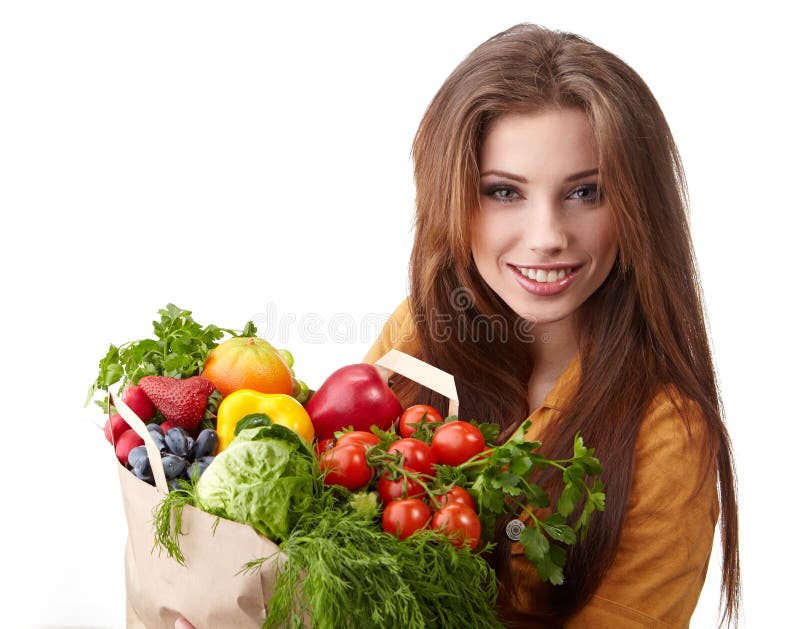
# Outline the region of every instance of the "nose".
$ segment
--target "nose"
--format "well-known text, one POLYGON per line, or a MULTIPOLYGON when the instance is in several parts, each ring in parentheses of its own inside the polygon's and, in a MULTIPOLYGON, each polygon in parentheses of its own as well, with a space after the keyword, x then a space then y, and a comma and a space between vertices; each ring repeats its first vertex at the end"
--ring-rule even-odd
POLYGON ((531 206, 526 214, 525 221, 525 243, 527 248, 544 256, 552 256, 567 248, 568 240, 567 228, 562 213, 562 209, 552 202, 542 202, 531 206))

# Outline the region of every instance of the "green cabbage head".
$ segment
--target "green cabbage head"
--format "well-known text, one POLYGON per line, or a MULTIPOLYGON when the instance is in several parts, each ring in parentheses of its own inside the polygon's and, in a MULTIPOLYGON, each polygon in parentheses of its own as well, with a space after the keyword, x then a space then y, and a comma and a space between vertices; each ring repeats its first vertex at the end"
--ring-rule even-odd
POLYGON ((296 519, 307 507, 312 496, 314 481, 313 459, 307 445, 291 430, 279 425, 261 427, 241 430, 228 447, 216 457, 198 480, 196 488, 197 506, 207 512, 248 525, 275 542, 280 542, 288 536, 296 519))

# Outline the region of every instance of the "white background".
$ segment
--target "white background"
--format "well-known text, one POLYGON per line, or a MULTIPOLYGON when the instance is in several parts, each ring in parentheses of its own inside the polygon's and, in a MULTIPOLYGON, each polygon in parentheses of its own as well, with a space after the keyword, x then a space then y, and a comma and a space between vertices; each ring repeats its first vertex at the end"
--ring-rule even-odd
MULTIPOLYGON (((360 360, 375 331, 347 330, 374 313, 385 317, 406 293, 413 204, 410 146, 420 116, 443 79, 473 47, 500 30, 524 20, 579 33, 620 56, 640 73, 662 105, 685 161, 692 201, 692 226, 704 284, 720 383, 738 463, 745 627, 781 626, 793 617, 798 556, 794 524, 798 411, 795 402, 798 347, 793 295, 798 244, 796 42, 793 21, 773 3, 674 3, 469 2, 269 5, 264 2, 27 2, 4 2, 0 11, 0 181, 2 298, 0 360, 3 394, 1 561, 4 578, 0 601, 5 626, 123 627, 124 620, 123 548, 126 532, 112 452, 98 427, 104 419, 96 408, 82 408, 85 392, 108 345, 147 336, 157 309, 171 302, 192 310, 199 321, 240 328, 250 317, 284 321, 285 333, 270 335, 277 345, 293 349, 298 373, 315 386, 335 367, 360 360), (313 343, 298 321, 310 312, 322 317, 313 343)), ((715 554, 692 627, 713 627, 716 614, 719 556, 715 554)))

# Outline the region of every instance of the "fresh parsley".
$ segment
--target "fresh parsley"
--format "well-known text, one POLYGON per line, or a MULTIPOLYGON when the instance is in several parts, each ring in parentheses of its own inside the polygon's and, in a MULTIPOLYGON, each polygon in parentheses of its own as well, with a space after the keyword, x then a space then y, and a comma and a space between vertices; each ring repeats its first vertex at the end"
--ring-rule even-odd
POLYGON ((506 513, 525 513, 529 518, 519 540, 527 557, 536 568, 541 579, 560 586, 564 579, 563 569, 566 561, 566 548, 585 538, 592 512, 604 510, 605 502, 604 485, 599 477, 603 467, 594 454, 594 449, 586 448, 580 434, 576 434, 573 444, 573 456, 568 459, 552 460, 537 452, 542 442, 526 442, 523 438, 531 423, 527 420, 506 443, 492 449, 491 455, 463 465, 462 470, 474 465, 473 480, 468 485, 476 497, 483 530, 493 531, 497 518, 506 513), (554 511, 545 517, 540 510, 547 510, 550 505, 549 494, 531 479, 533 472, 554 466, 561 471, 564 485, 554 511), (575 511, 582 505, 580 514, 574 518, 575 511))
MULTIPOLYGON (((256 336, 257 330, 253 322, 249 320, 242 331, 222 328, 212 324, 203 326, 194 320, 191 312, 171 303, 158 311, 160 319, 153 322, 154 338, 132 341, 119 346, 111 344, 106 354, 99 362, 99 372, 97 378, 88 391, 86 405, 99 393, 120 382, 120 390, 129 383, 136 384, 140 378, 150 375, 161 375, 179 378, 187 378, 199 374, 209 353, 226 333, 232 336, 256 336)), ((104 397, 98 403, 105 411, 109 401, 104 397)))

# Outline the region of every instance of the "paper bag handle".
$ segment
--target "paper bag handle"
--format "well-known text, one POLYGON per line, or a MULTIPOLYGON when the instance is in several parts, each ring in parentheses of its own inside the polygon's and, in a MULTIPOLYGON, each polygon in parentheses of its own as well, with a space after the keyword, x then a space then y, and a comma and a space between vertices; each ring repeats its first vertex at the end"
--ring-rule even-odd
POLYGON ((458 398, 455 381, 452 375, 425 362, 393 348, 373 364, 377 366, 400 374, 448 398, 449 402, 448 415, 458 415, 458 398))
POLYGON ((158 491, 165 494, 169 491, 166 478, 161 460, 161 454, 144 423, 123 401, 110 391, 111 400, 117 411, 125 421, 144 441, 147 451, 148 457, 155 482, 156 487, 158 491))

